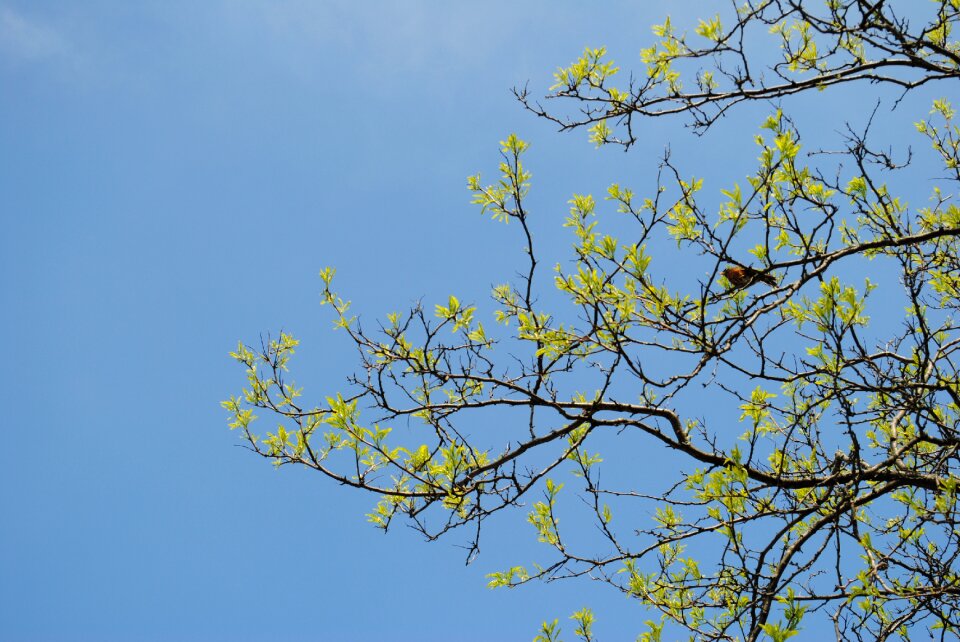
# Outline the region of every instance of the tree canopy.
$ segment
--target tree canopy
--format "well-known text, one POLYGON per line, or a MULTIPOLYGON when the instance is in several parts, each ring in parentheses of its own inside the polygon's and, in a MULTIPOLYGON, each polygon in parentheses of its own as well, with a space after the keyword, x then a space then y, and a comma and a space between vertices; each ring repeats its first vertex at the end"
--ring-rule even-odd
MULTIPOLYGON (((550 557, 491 574, 491 587, 592 577, 639 601, 649 614, 638 639, 786 640, 815 619, 829 622, 838 639, 908 639, 920 629, 945 638, 960 632, 960 523, 958 519, 960 302, 960 129, 948 98, 934 100, 929 114, 907 115, 933 173, 924 177, 927 203, 912 204, 897 192, 898 178, 916 163, 911 150, 891 149, 872 127, 878 106, 896 108, 913 90, 937 84, 945 95, 956 91, 960 77, 960 2, 747 0, 682 32, 668 19, 657 27, 636 71, 629 77, 598 47, 557 71, 549 95, 536 100, 527 87, 514 89, 525 108, 565 130, 585 129, 595 145, 633 147, 645 121, 673 117, 701 135, 742 104, 759 101, 769 113, 742 142, 757 149, 757 162, 742 181, 709 194, 702 181, 665 155, 651 193, 613 183, 599 205, 592 195, 573 194, 565 222, 573 237, 572 259, 551 271, 539 262, 526 201, 532 177, 523 159, 529 144, 512 134, 502 142, 498 179, 468 178, 474 204, 522 238, 526 249, 518 278, 493 288, 489 305, 461 302, 458 297, 388 315, 372 329, 362 324, 335 288, 333 268, 322 270, 323 299, 358 350, 359 363, 346 388, 318 403, 305 403, 287 371, 298 340, 285 333, 231 353, 248 373, 244 391, 223 403, 250 449, 279 465, 301 464, 333 480, 380 496, 369 520, 384 530, 402 519, 430 539, 464 528, 476 553, 485 520, 501 510, 523 510, 550 557), (826 110, 835 85, 862 86, 859 103, 849 105, 850 123, 831 149, 807 150, 789 107, 794 94, 809 94, 826 110), (651 480, 643 475, 643 460, 659 451, 681 462, 673 479, 651 480), (676 250, 703 275, 695 284, 680 283, 663 257, 676 250), (568 537, 559 515, 594 523, 594 537, 568 537), (604 209, 631 223, 629 236, 608 234, 604 209), (257 410, 281 423, 263 436, 254 430, 257 410), (876 302, 877 273, 896 283, 876 302)), ((573 613, 574 636, 592 640, 593 612, 573 613)), ((559 640, 557 620, 544 623, 536 640, 559 640)))

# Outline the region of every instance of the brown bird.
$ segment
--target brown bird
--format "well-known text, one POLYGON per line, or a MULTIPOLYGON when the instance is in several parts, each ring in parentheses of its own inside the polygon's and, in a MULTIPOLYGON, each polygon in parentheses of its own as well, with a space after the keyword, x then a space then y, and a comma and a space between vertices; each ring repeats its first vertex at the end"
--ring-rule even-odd
POLYGON ((724 269, 722 273, 736 290, 748 287, 758 282, 762 282, 772 286, 776 286, 778 281, 772 276, 750 267, 736 266, 731 266, 724 269))

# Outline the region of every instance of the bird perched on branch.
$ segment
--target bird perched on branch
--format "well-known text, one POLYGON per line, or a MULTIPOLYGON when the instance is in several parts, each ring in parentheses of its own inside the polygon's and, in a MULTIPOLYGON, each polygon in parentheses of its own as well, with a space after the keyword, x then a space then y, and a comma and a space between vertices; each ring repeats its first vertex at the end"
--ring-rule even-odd
POLYGON ((759 282, 765 283, 771 286, 776 286, 778 281, 772 276, 750 267, 738 266, 732 266, 725 268, 722 272, 723 276, 730 282, 734 289, 742 289, 759 282))

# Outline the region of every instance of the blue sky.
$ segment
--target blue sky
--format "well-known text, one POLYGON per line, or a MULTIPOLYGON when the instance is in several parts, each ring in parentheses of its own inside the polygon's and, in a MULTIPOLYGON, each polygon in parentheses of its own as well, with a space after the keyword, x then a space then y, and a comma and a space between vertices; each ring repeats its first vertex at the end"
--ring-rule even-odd
POLYGON ((650 123, 632 153, 593 149, 583 133, 564 137, 520 109, 508 89, 529 80, 534 93, 544 93, 554 68, 575 58, 585 45, 606 45, 623 65, 635 65, 654 21, 691 15, 692 2, 605 3, 603 9, 572 2, 483 3, 403 2, 0 2, 0 326, 7 341, 0 385, 5 446, 0 453, 0 638, 40 640, 220 639, 439 640, 530 639, 540 621, 593 605, 603 639, 632 639, 646 613, 593 583, 559 583, 516 591, 488 591, 484 574, 535 558, 538 548, 520 512, 492 525, 479 560, 467 567, 456 537, 428 545, 404 527, 384 536, 364 521, 374 501, 296 469, 276 470, 240 448, 218 402, 242 386, 242 373, 226 356, 239 339, 255 342, 260 333, 283 329, 303 340, 295 371, 308 396, 336 392, 354 365, 353 352, 319 304, 319 268, 337 266, 339 286, 365 318, 455 293, 464 300, 485 301, 490 285, 510 279, 519 264, 520 239, 480 216, 466 191, 466 175, 496 172, 498 142, 512 131, 529 140, 537 239, 559 257, 570 240, 561 225, 572 192, 601 194, 611 181, 651 188, 657 157, 669 142, 677 161, 717 182, 744 175, 756 153, 742 127, 754 127, 764 109, 748 111, 704 139, 694 139, 675 122, 650 123))

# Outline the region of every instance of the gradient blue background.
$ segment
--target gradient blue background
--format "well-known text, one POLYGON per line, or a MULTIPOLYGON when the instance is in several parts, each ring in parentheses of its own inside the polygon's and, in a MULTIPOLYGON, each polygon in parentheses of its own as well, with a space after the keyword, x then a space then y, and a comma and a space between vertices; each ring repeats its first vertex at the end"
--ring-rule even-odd
MULTIPOLYGON (((355 363, 353 350, 319 305, 319 268, 337 266, 339 287, 368 320, 422 298, 430 306, 453 291, 464 300, 485 302, 490 285, 510 279, 521 264, 519 236, 479 215, 464 186, 467 174, 495 175, 498 141, 514 131, 529 141, 536 232, 550 264, 564 256, 570 234, 560 226, 572 192, 601 194, 614 179, 649 193, 658 157, 669 143, 676 161, 717 189, 747 173, 757 152, 748 139, 768 107, 748 108, 703 139, 693 138, 676 120, 645 124, 640 144, 629 154, 591 148, 584 133, 563 137, 522 110, 508 90, 529 80, 534 93, 543 94, 556 67, 574 59, 585 45, 606 45, 623 66, 637 66, 639 49, 650 44, 649 25, 671 13, 682 24, 698 3, 491 2, 15 2, 0 0, 0 327, 2 331, 0 489, 0 640, 504 640, 531 639, 542 619, 559 617, 572 638, 571 612, 587 604, 596 608, 602 640, 633 639, 648 614, 612 591, 589 581, 490 592, 484 574, 536 559, 539 550, 521 512, 492 521, 479 560, 466 567, 458 536, 429 545, 403 526, 385 537, 364 521, 375 500, 290 467, 279 471, 241 449, 218 402, 243 386, 242 371, 226 357, 239 338, 254 343, 261 332, 285 330, 303 340, 294 369, 308 397, 336 392, 355 363)), ((831 134, 850 113, 832 108, 822 131, 831 134)), ((929 101, 910 98, 905 109, 925 115, 929 101)), ((643 474, 667 473, 647 458, 643 474)), ((834 91, 837 106, 853 94, 834 91)))

